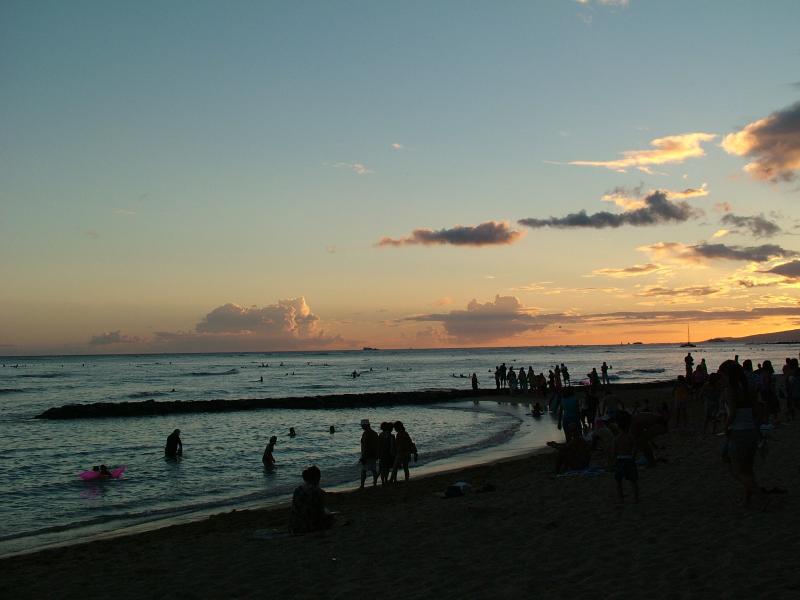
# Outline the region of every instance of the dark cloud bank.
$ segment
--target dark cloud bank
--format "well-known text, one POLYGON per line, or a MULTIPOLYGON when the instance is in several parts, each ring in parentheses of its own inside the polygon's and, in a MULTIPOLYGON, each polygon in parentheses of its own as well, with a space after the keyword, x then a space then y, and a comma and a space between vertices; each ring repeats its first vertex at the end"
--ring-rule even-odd
POLYGON ((410 236, 395 239, 387 237, 382 238, 376 245, 381 246, 436 245, 474 246, 507 245, 513 243, 523 236, 522 232, 511 229, 508 223, 504 222, 489 221, 475 226, 458 226, 436 230, 422 228, 413 230, 410 236))

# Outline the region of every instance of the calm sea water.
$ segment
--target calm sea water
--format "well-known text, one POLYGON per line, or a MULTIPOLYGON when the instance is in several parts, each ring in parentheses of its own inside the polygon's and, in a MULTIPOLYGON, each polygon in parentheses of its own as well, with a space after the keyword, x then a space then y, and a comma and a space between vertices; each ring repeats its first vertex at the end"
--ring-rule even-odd
MULTIPOLYGON (((285 496, 297 484, 300 470, 312 462, 320 465, 326 486, 358 480, 359 419, 404 421, 420 449, 422 465, 502 443, 519 431, 525 413, 462 402, 434 406, 347 410, 283 410, 69 421, 41 421, 32 418, 47 408, 76 402, 123 401, 154 399, 187 400, 280 397, 375 391, 469 388, 469 380, 460 376, 477 372, 483 388, 495 386, 491 372, 497 364, 531 367, 537 372, 562 362, 568 365, 574 382, 579 382, 591 368, 607 360, 617 381, 631 382, 670 379, 682 372, 685 349, 663 345, 359 352, 25 357, 0 357, 0 506, 0 555, 137 524, 258 503, 285 496), (77 479, 78 472, 100 463, 129 466, 124 480, 89 483, 77 479), (178 464, 163 460, 164 438, 176 427, 182 430, 185 457, 178 464), (264 473, 259 459, 270 434, 280 437, 275 455, 280 467, 272 474, 264 473), (299 431, 293 440, 285 435, 291 425, 299 431), (350 374, 356 369, 362 375, 354 380, 350 374), (329 425, 337 427, 334 435, 328 434, 329 425)), ((735 346, 720 344, 692 350, 698 361, 704 357, 711 368, 736 354, 759 361, 769 358, 779 367, 786 356, 798 356, 797 345, 735 346)), ((557 433, 548 419, 524 425, 533 431, 532 443, 541 445, 557 433)))

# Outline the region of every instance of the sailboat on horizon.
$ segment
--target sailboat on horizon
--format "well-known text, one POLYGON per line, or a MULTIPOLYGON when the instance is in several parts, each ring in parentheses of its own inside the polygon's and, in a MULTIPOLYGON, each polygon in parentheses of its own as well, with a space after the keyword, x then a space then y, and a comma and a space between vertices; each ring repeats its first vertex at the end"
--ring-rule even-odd
POLYGON ((685 348, 695 348, 696 346, 697 345, 691 343, 690 338, 690 332, 689 325, 687 325, 687 341, 685 344, 681 344, 680 347, 685 348))

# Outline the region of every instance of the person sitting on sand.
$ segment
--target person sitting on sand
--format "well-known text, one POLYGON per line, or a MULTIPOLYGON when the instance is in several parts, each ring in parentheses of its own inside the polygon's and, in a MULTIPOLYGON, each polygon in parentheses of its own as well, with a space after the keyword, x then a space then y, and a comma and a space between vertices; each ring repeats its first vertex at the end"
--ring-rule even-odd
POLYGON ((619 430, 614 440, 614 451, 616 456, 615 479, 619 501, 622 502, 624 497, 622 486, 622 480, 627 479, 633 486, 635 503, 639 501, 638 473, 635 458, 635 452, 634 439, 630 432, 631 423, 630 416, 625 412, 620 412, 617 416, 617 425, 619 430))
POLYGON ((541 404, 537 401, 534 405, 532 411, 532 416, 535 418, 540 418, 542 415, 542 409, 541 404))
POLYGON ((402 466, 406 481, 408 481, 410 476, 409 468, 410 458, 413 453, 416 463, 417 457, 416 447, 401 421, 396 421, 393 426, 397 433, 395 438, 396 448, 396 452, 390 481, 394 484, 397 480, 397 471, 402 466))
POLYGON ((553 441, 547 442, 547 445, 557 450, 555 469, 556 474, 568 471, 577 470, 584 470, 589 467, 591 458, 591 448, 589 444, 580 434, 578 430, 579 427, 577 422, 573 421, 567 424, 567 441, 564 443, 558 443, 553 441))
POLYGON ((361 440, 361 454, 360 458, 361 470, 360 490, 364 488, 368 470, 373 474, 373 486, 377 485, 378 476, 377 463, 379 456, 379 436, 371 427, 368 419, 361 419, 361 426, 363 430, 361 440))
POLYGON ((180 437, 180 429, 175 429, 167 438, 165 449, 165 456, 169 458, 175 458, 182 455, 182 441, 180 437))
POLYGON ((276 462, 273 456, 273 451, 277 441, 277 436, 271 436, 263 454, 262 458, 262 462, 264 466, 265 470, 272 471, 276 463, 276 462))
POLYGON ((334 516, 325 510, 325 492, 319 486, 321 478, 321 473, 318 467, 312 466, 302 471, 303 484, 294 490, 292 502, 289 527, 290 534, 300 534, 327 529, 331 528, 335 520, 334 516))

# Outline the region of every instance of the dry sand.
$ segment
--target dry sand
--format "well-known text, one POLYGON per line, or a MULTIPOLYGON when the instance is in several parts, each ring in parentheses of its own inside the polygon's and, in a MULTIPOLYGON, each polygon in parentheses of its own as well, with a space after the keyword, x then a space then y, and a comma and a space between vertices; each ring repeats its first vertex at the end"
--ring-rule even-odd
MULTIPOLYGON (((334 530, 305 536, 265 540, 252 538, 255 530, 286 527, 288 508, 233 512, 202 521, 122 538, 44 551, 0 561, 0 596, 4 598, 353 598, 361 595, 379 598, 499 598, 523 596, 537 598, 800 598, 800 473, 800 423, 787 423, 774 432, 767 459, 756 466, 761 485, 789 489, 788 495, 771 495, 765 510, 745 509, 739 504, 740 489, 719 457, 720 437, 676 430, 657 440, 666 462, 653 469, 640 468, 641 503, 617 504, 613 476, 552 478, 553 456, 548 453, 394 486, 329 496, 329 507, 342 513, 334 530), (496 491, 445 500, 440 497, 447 484, 459 480, 496 485, 496 491)), ((622 392, 657 400, 668 397, 668 389, 622 392)), ((695 430, 700 428, 698 407, 693 407, 695 430)))

